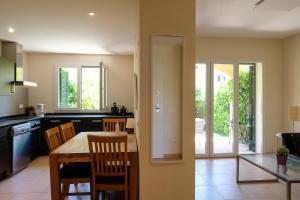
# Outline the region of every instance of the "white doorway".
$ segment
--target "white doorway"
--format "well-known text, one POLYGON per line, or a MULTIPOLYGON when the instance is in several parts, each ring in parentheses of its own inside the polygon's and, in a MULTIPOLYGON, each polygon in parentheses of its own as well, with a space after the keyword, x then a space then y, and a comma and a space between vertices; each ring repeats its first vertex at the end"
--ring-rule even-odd
POLYGON ((255 92, 255 68, 255 63, 239 63, 217 62, 204 62, 196 64, 196 73, 195 110, 196 117, 195 120, 195 151, 196 157, 216 157, 233 156, 240 152, 255 152, 255 92))

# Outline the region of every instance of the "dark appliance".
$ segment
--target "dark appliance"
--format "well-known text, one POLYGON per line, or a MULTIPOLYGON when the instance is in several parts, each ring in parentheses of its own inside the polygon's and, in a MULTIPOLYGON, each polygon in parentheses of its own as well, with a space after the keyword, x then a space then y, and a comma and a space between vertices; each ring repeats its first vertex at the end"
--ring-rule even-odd
POLYGON ((40 121, 36 120, 21 124, 20 124, 13 126, 11 130, 12 142, 12 154, 11 171, 12 175, 16 174, 17 173, 26 167, 27 167, 29 162, 30 162, 33 144, 35 143, 34 138, 39 132, 38 131, 40 127, 40 121))
POLYGON ((0 180, 7 177, 10 173, 10 134, 10 127, 8 126, 4 126, 6 127, 0 127, 0 180))
POLYGON ((291 155, 298 156, 299 158, 300 154, 300 133, 283 133, 281 134, 282 138, 283 145, 289 149, 289 154, 291 155))

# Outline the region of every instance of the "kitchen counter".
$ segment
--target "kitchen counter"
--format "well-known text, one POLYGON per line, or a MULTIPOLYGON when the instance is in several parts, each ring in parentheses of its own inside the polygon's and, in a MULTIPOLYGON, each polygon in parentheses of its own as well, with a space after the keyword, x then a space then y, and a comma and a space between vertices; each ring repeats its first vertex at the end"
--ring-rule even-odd
POLYGON ((29 121, 44 118, 41 116, 17 116, 15 117, 11 117, 0 119, 0 127, 8 126, 13 125, 24 123, 28 122, 29 121))
POLYGON ((43 118, 47 119, 51 118, 52 119, 60 119, 65 118, 63 119, 70 118, 68 119, 81 118, 87 118, 85 119, 92 118, 103 118, 107 117, 112 118, 119 118, 121 117, 130 118, 135 116, 131 113, 126 113, 126 115, 114 115, 110 113, 92 114, 84 114, 80 113, 72 114, 70 113, 66 114, 54 113, 52 114, 45 114, 45 116, 14 116, 0 119, 0 127, 8 126, 13 125, 19 124, 21 123, 25 123, 32 120, 39 119, 43 119, 43 118))
POLYGON ((118 118, 123 117, 128 118, 133 117, 133 114, 127 113, 129 114, 124 115, 120 115, 104 114, 49 114, 44 116, 44 118, 107 118, 105 117, 112 118, 118 118))

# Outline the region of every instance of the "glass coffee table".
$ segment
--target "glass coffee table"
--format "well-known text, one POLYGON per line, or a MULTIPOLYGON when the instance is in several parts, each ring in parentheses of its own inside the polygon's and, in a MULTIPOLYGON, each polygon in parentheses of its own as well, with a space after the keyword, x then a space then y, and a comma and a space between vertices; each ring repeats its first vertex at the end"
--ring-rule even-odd
POLYGON ((237 155, 236 182, 239 183, 256 183, 260 182, 264 183, 269 182, 278 182, 278 178, 279 179, 285 182, 286 182, 286 198, 287 200, 291 200, 291 184, 294 183, 300 183, 300 158, 297 158, 292 156, 288 157, 287 166, 279 165, 277 163, 276 157, 274 153, 264 153, 262 154, 243 154, 237 155), (239 175, 239 163, 240 159, 242 159, 267 172, 271 174, 276 177, 276 179, 258 180, 240 180, 239 175))

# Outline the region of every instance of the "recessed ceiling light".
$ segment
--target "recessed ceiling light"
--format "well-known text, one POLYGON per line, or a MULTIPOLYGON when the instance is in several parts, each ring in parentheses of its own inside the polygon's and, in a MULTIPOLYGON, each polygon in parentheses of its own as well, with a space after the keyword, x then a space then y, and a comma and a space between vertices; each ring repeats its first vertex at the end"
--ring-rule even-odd
POLYGON ((95 13, 93 12, 89 12, 88 15, 91 16, 95 16, 95 13))
POLYGON ((8 30, 9 33, 14 33, 15 31, 15 29, 11 27, 9 27, 8 30))

